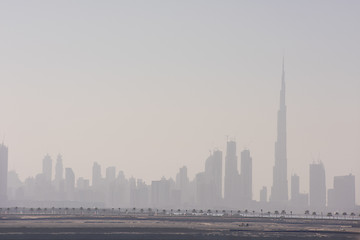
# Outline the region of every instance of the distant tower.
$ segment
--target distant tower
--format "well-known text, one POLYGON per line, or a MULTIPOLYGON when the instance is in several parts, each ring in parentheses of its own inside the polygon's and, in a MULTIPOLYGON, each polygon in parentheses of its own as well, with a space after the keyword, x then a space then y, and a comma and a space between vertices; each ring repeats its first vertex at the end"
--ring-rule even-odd
POLYGON ((3 144, 1 144, 0 147, 0 207, 7 199, 7 184, 8 166, 8 148, 3 144))
POLYGON ((210 201, 213 205, 214 206, 220 204, 220 200, 222 199, 222 152, 218 150, 215 150, 207 159, 205 165, 205 180, 211 187, 211 189, 207 196, 211 198, 210 201))
POLYGON ((273 184, 271 190, 270 202, 285 204, 288 200, 288 192, 287 169, 287 148, 286 144, 287 140, 286 127, 286 116, 285 93, 285 80, 284 61, 283 59, 282 72, 282 79, 280 95, 280 108, 278 112, 277 121, 277 140, 275 144, 275 164, 273 168, 273 184))
POLYGON ((92 187, 95 187, 96 188, 101 186, 102 177, 101 174, 101 166, 96 162, 95 161, 93 165, 92 176, 92 187))
POLYGON ((44 158, 43 160, 42 171, 43 174, 47 182, 51 182, 52 178, 52 161, 51 157, 47 154, 44 158))
POLYGON ((57 158, 57 160, 55 168, 55 182, 61 182, 63 179, 63 174, 64 168, 63 170, 62 156, 59 154, 57 158))
POLYGON ((316 163, 310 164, 310 207, 316 211, 320 211, 325 209, 326 203, 326 186, 325 171, 324 166, 322 162, 318 163, 316 163))
POLYGON ((241 179, 241 198, 244 202, 245 203, 250 203, 252 199, 252 159, 250 155, 250 151, 249 150, 245 150, 241 152, 241 175, 240 173, 241 179))
POLYGON ((236 142, 234 141, 228 141, 227 144, 227 150, 225 160, 225 169, 224 190, 224 199, 228 207, 229 206, 233 206, 238 204, 238 198, 240 189, 239 188, 239 176, 237 163, 236 146, 236 142))

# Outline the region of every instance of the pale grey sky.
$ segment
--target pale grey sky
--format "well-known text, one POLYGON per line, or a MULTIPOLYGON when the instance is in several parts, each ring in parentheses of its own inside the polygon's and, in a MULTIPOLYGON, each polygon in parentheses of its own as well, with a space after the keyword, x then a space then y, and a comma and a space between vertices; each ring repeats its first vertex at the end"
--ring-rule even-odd
MULTIPOLYGON (((104 170, 106 166, 115 166, 130 176, 144 179, 148 183, 163 176, 174 177, 179 167, 186 165, 191 178, 203 168, 210 149, 217 147, 225 152, 226 135, 237 137, 238 157, 244 147, 249 148, 253 157, 254 197, 258 200, 260 188, 264 185, 270 188, 272 181, 272 168, 274 164, 274 144, 276 137, 276 118, 279 101, 282 56, 285 55, 288 117, 288 174, 297 173, 300 177, 301 191, 308 192, 309 163, 320 158, 326 167, 327 187, 332 187, 333 176, 354 173, 358 190, 360 185, 360 1, 208 1, 22 1, 0 1, 0 131, 9 147, 9 169, 17 171, 22 179, 40 172, 42 159, 48 152, 54 159, 59 152, 63 155, 65 166, 73 168, 77 177, 82 176, 90 178, 93 161, 99 162, 104 170)), ((360 203, 360 191, 357 190, 357 203, 360 203)))

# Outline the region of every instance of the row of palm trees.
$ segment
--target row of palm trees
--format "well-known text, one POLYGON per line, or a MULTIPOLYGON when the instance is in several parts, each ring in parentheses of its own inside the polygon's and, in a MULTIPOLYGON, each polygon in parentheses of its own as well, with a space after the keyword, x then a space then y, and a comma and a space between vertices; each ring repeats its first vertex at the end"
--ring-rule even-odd
MULTIPOLYGON (((222 216, 245 217, 283 217, 293 216, 293 212, 290 210, 290 215, 284 210, 280 211, 276 210, 273 212, 264 212, 262 208, 260 212, 250 211, 246 209, 244 211, 238 210, 237 211, 231 210, 215 210, 207 209, 209 210, 195 209, 190 210, 186 209, 184 210, 178 209, 176 210, 172 209, 168 210, 164 209, 140 208, 141 209, 133 208, 110 208, 112 209, 104 208, 100 209, 96 207, 92 208, 67 208, 69 207, 61 208, 54 208, 56 207, 48 208, 23 208, 15 207, 11 208, 0 208, 0 214, 31 214, 54 215, 102 215, 106 216, 125 215, 140 215, 144 214, 149 215, 167 215, 171 216, 175 215, 180 216, 182 215, 187 216, 201 216, 205 215, 210 216, 222 216)), ((333 213, 329 212, 326 214, 320 213, 320 215, 316 212, 312 212, 311 215, 309 210, 306 210, 304 214, 306 218, 312 217, 313 218, 324 218, 325 215, 328 218, 339 219, 340 213, 338 212, 333 213)), ((349 215, 353 219, 357 216, 353 211, 349 215)), ((342 215, 344 219, 348 216, 348 212, 343 212, 342 215)), ((360 217, 359 213, 358 217, 360 217)))

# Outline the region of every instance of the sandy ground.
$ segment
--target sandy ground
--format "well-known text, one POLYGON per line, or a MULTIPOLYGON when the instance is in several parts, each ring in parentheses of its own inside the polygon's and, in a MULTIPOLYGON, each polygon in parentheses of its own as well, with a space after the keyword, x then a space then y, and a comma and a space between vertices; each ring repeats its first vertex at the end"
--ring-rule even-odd
POLYGON ((186 239, 215 239, 219 240, 234 239, 353 239, 360 239, 360 222, 356 220, 283 219, 265 218, 242 218, 220 217, 196 216, 184 217, 186 216, 172 216, 154 217, 144 216, 132 217, 128 216, 124 217, 80 216, 48 216, 44 215, 34 216, 14 216, 0 217, 0 240, 21 239, 29 240, 48 239, 155 239, 177 240, 186 239))

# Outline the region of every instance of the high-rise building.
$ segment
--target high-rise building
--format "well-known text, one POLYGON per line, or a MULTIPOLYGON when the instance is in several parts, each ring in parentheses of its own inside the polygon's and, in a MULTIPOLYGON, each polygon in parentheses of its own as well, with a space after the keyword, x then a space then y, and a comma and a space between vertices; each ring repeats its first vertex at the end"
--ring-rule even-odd
POLYGON ((8 148, 2 143, 0 146, 0 204, 3 204, 7 199, 7 183, 8 165, 8 148))
POLYGON ((249 150, 245 150, 241 152, 241 175, 240 173, 241 179, 241 199, 244 204, 249 204, 252 200, 252 159, 250 155, 250 151, 249 150))
POLYGON ((70 168, 66 168, 65 171, 65 188, 68 200, 72 200, 74 195, 75 185, 75 175, 72 169, 70 168))
POLYGON ((273 183, 271 191, 270 201, 276 203, 285 204, 288 200, 288 192, 287 169, 287 144, 286 121, 286 115, 285 92, 285 79, 284 62, 283 60, 282 73, 282 78, 280 96, 280 108, 278 112, 277 119, 277 140, 275 144, 275 164, 273 168, 273 183))
POLYGON ((291 176, 291 200, 293 201, 297 198, 300 193, 300 185, 299 176, 295 174, 291 176))
POLYGON ((316 163, 310 164, 310 182, 309 180, 310 186, 310 208, 311 208, 316 211, 320 211, 325 209, 326 205, 326 184, 325 171, 324 166, 322 162, 318 163, 316 163))
POLYGON ((263 187, 260 191, 260 202, 265 203, 263 202, 267 202, 267 187, 263 186, 263 187))
POLYGON ((96 162, 94 162, 92 172, 92 187, 93 187, 97 188, 101 186, 102 177, 101 172, 101 166, 96 162))
POLYGON ((221 199, 222 199, 222 152, 218 150, 215 150, 208 158, 205 163, 205 174, 206 182, 212 186, 211 189, 211 197, 214 205, 215 204, 219 204, 221 199))
POLYGON ((52 178, 52 161, 51 157, 47 154, 44 158, 43 161, 42 170, 43 176, 44 174, 45 179, 47 182, 51 182, 52 178))
POLYGON ((224 198, 226 205, 231 206, 233 207, 238 205, 239 201, 240 184, 238 183, 240 182, 238 170, 236 150, 236 142, 234 141, 228 141, 227 144, 227 150, 225 160, 225 168, 224 191, 224 198))
POLYGON ((110 167, 106 168, 106 180, 108 183, 111 182, 115 181, 116 169, 116 167, 110 167))
POLYGON ((334 188, 328 190, 328 207, 334 210, 341 211, 353 211, 355 208, 355 176, 350 174, 351 175, 343 176, 335 176, 334 179, 334 188))
POLYGON ((63 172, 64 168, 63 170, 62 156, 59 154, 57 157, 57 159, 55 169, 55 181, 59 181, 63 180, 63 172))
POLYGON ((176 185, 180 192, 180 200, 181 204, 183 204, 189 201, 189 179, 187 175, 187 168, 186 166, 182 166, 184 167, 180 168, 178 174, 177 172, 176 181, 176 185))
POLYGON ((300 193, 300 177, 297 175, 295 174, 291 176, 291 200, 290 202, 292 206, 295 210, 302 211, 308 208, 308 194, 300 193))

